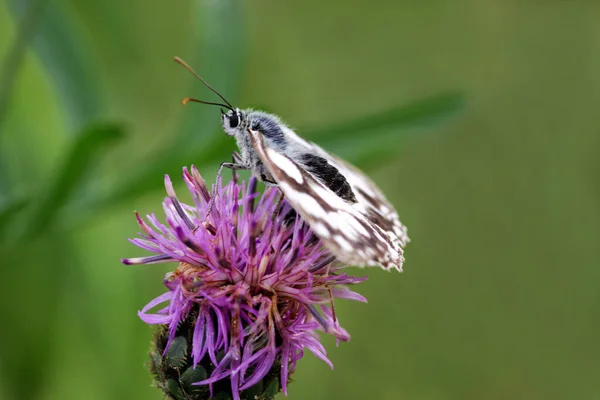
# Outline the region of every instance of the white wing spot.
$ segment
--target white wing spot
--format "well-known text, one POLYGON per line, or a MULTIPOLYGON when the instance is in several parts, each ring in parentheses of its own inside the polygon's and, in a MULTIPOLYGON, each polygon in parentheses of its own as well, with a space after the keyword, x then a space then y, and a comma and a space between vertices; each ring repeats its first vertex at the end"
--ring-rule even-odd
POLYGON ((311 228, 317 235, 318 236, 322 238, 327 239, 331 236, 329 230, 323 223, 319 222, 316 222, 311 225, 311 228))
POLYGON ((273 150, 267 148, 268 155, 272 162, 286 174, 300 184, 303 183, 303 179, 302 174, 298 167, 291 162, 288 158, 273 150))
POLYGON ((328 215, 321 205, 318 200, 307 194, 294 190, 288 183, 284 182, 280 182, 279 184, 286 197, 293 203, 298 203, 302 210, 306 211, 308 214, 314 218, 326 219, 327 215, 328 215))
POLYGON ((328 213, 327 217, 328 223, 339 231, 343 231, 346 236, 351 240, 355 240, 359 239, 358 233, 350 221, 354 221, 356 217, 350 214, 338 211, 339 212, 332 212, 328 213))
POLYGON ((326 198, 328 203, 331 207, 343 210, 345 209, 348 210, 352 208, 349 205, 332 191, 321 184, 313 186, 313 189, 317 195, 325 200, 326 198))
POLYGON ((347 251, 351 251, 353 250, 353 246, 345 239, 340 235, 335 235, 333 238, 336 243, 344 250, 347 251))
POLYGON ((365 227, 356 219, 353 218, 349 220, 350 225, 352 225, 355 230, 361 234, 365 236, 369 236, 369 234, 365 227))

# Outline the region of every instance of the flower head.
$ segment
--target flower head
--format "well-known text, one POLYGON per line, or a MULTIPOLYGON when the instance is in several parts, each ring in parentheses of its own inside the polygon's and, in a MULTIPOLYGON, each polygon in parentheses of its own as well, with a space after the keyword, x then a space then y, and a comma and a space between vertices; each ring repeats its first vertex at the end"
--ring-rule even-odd
MULTIPOLYGON (((179 202, 168 175, 164 180, 168 196, 162 205, 166 214, 166 225, 160 222, 154 214, 148 215, 146 223, 136 212, 136 218, 143 232, 130 242, 155 254, 148 257, 123 259, 125 265, 179 262, 175 271, 166 274, 164 281, 168 291, 151 302, 138 313, 145 323, 164 325, 157 347, 163 356, 173 349, 182 334, 187 344, 182 352, 192 370, 201 367, 206 371, 192 385, 201 387, 228 384, 227 390, 234 399, 240 399, 240 393, 254 387, 267 377, 275 377, 278 382, 277 388, 285 392, 289 377, 306 348, 332 367, 316 334, 320 330, 333 335, 339 340, 348 341, 349 335, 339 324, 333 308, 333 298, 367 301, 346 286, 366 279, 346 275, 306 224, 280 196, 277 188, 268 188, 261 196, 256 190, 257 180, 251 179, 248 184, 232 181, 224 187, 219 182, 210 194, 199 172, 192 166, 191 172, 184 168, 183 178, 193 198, 194 207, 179 202), (150 310, 164 303, 168 304, 155 312, 150 310)), ((168 383, 158 384, 176 398, 168 383)))

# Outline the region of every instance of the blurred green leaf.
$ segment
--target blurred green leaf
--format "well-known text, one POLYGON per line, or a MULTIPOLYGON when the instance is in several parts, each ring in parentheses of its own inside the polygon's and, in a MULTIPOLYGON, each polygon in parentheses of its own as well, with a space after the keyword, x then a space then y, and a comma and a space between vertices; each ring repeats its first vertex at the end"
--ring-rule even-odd
MULTIPOLYGON (((15 38, 2 63, 2 68, 0 78, 0 134, 1 134, 7 111, 8 111, 13 89, 23 62, 29 44, 36 32, 42 15, 44 2, 41 0, 34 0, 29 2, 28 7, 24 8, 22 17, 17 23, 17 30, 15 38)), ((0 159, 0 198, 10 192, 11 187, 6 169, 8 166, 0 159)))
POLYGON ((6 233, 6 232, 13 222, 15 218, 26 206, 30 204, 30 199, 23 197, 17 197, 5 201, 4 204, 0 205, 0 243, 6 233))
POLYGON ((357 152, 353 155, 348 156, 346 159, 361 170, 366 171, 373 170, 390 161, 398 157, 400 149, 397 145, 392 146, 386 145, 388 146, 379 146, 369 147, 357 152))
POLYGON ((120 125, 112 123, 97 123, 90 125, 75 138, 70 149, 66 155, 61 167, 57 173, 53 174, 54 178, 50 183, 46 192, 40 199, 30 220, 27 233, 31 235, 42 232, 52 223, 57 213, 82 183, 86 175, 92 168, 100 155, 110 147, 119 142, 124 136, 124 130, 120 125))
POLYGON ((16 22, 17 28, 15 39, 12 45, 3 61, 0 79, 0 128, 4 120, 5 116, 10 100, 11 94, 26 53, 27 48, 31 40, 35 35, 41 18, 43 14, 43 6, 45 3, 41 0, 32 0, 30 1, 25 1, 21 4, 22 10, 19 20, 16 22))
POLYGON ((348 142, 356 139, 363 140, 367 143, 374 144, 382 139, 382 134, 388 134, 392 129, 394 137, 409 128, 433 126, 444 122, 450 117, 454 116, 465 107, 465 99, 463 93, 451 92, 437 95, 416 101, 404 106, 396 107, 383 112, 328 127, 308 131, 311 137, 318 138, 319 144, 328 148, 332 148, 328 144, 334 145, 341 142, 348 142))
POLYGON ((315 141, 329 151, 347 160, 362 169, 367 170, 375 168, 388 161, 398 156, 402 145, 402 139, 407 138, 419 128, 430 128, 445 123, 463 109, 466 103, 463 94, 456 92, 440 94, 423 99, 376 114, 360 118, 329 127, 312 130, 307 130, 309 135, 315 138, 315 141))
MULTIPOLYGON (((164 190, 164 175, 166 174, 172 177, 180 176, 182 172, 182 167, 194 164, 201 170, 205 168, 210 168, 215 171, 222 161, 231 160, 231 152, 228 157, 226 151, 221 150, 222 141, 215 141, 199 151, 189 151, 179 154, 175 153, 167 155, 160 159, 151 163, 146 163, 144 170, 138 171, 138 175, 121 181, 115 189, 108 194, 96 193, 76 206, 76 210, 72 214, 72 218, 66 221, 67 225, 71 227, 85 222, 95 215, 99 215, 99 211, 109 208, 154 191, 164 190)), ((233 149, 234 144, 229 143, 229 150, 233 149)), ((221 133, 225 139, 231 139, 221 133)))
MULTIPOLYGON (((68 2, 51 1, 47 3, 33 42, 35 51, 47 71, 48 76, 55 86, 73 132, 78 133, 85 123, 98 116, 102 109, 101 85, 94 73, 95 58, 90 47, 84 41, 85 36, 68 8, 68 2)), ((21 19, 37 0, 8 0, 9 9, 17 19, 21 19)))
POLYGON ((193 164, 199 167, 206 165, 213 165, 215 169, 221 162, 230 160, 231 154, 227 157, 228 151, 232 150, 234 145, 229 138, 221 133, 217 135, 215 131, 215 139, 210 142, 206 147, 199 149, 189 149, 180 153, 170 153, 155 161, 150 164, 144 164, 144 169, 138 171, 138 175, 119 184, 117 188, 111 193, 103 198, 99 197, 96 204, 101 207, 108 205, 113 205, 136 197, 155 190, 161 190, 165 187, 162 177, 166 174, 173 176, 181 175, 182 167, 193 164))

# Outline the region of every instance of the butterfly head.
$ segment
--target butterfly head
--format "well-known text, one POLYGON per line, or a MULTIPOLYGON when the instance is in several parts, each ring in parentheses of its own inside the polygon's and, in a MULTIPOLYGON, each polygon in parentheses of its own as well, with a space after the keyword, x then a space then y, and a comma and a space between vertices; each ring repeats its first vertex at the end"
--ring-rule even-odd
POLYGON ((223 128, 225 132, 228 136, 234 136, 241 131, 245 130, 247 127, 247 117, 246 113, 236 108, 237 109, 230 109, 227 111, 221 110, 221 114, 223 128))

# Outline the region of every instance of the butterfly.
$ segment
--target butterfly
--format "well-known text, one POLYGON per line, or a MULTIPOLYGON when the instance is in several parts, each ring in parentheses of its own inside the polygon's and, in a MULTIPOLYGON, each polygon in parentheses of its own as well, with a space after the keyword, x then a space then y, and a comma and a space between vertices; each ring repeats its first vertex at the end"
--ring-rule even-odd
POLYGON ((222 107, 221 118, 224 132, 236 140, 239 152, 234 154, 233 162, 222 162, 218 172, 219 177, 224 167, 236 170, 250 170, 255 177, 269 185, 277 185, 292 208, 306 221, 328 250, 342 263, 361 266, 379 266, 387 270, 395 269, 401 272, 404 259, 404 248, 409 240, 406 227, 400 222, 396 211, 376 185, 358 169, 345 161, 328 153, 319 146, 300 137, 277 116, 262 111, 235 108, 217 91, 181 59, 176 57, 175 61, 184 66, 208 88, 221 98, 224 103, 209 102, 187 97, 181 101, 183 105, 190 101, 222 107))

